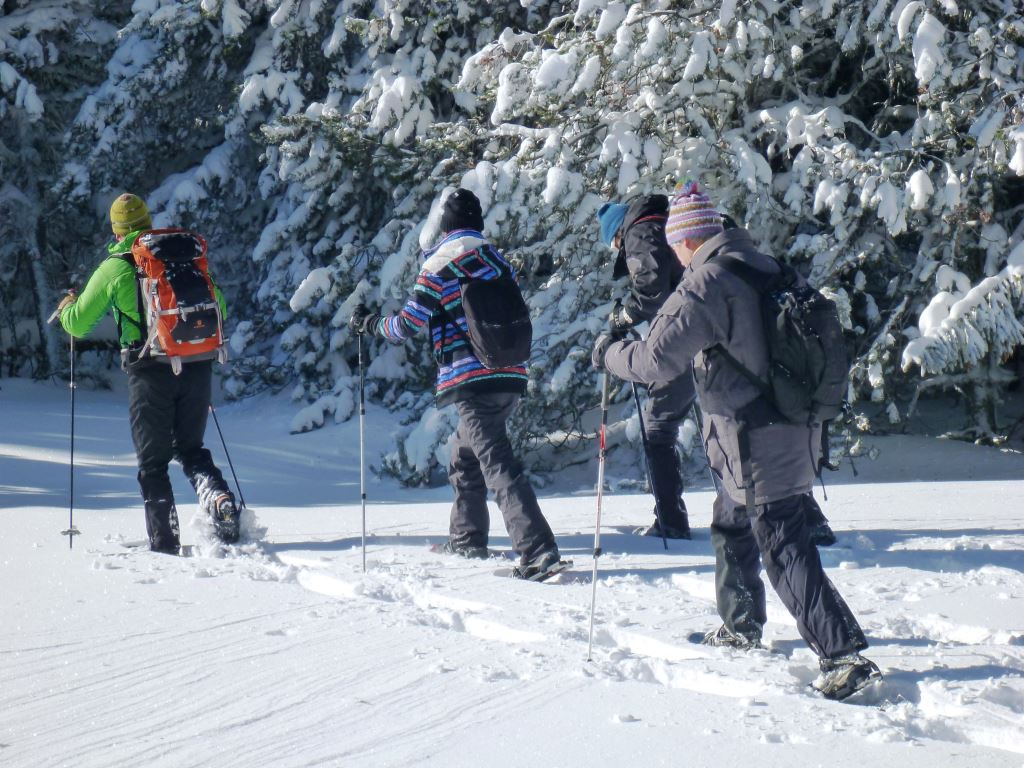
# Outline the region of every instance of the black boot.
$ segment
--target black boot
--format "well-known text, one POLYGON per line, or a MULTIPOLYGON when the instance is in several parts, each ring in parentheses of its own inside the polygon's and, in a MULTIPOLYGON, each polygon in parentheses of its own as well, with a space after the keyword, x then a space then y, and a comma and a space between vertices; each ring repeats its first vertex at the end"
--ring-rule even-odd
POLYGON ((811 685, 826 698, 841 701, 869 685, 881 679, 882 675, 876 664, 855 652, 835 658, 821 658, 819 662, 821 674, 811 685))
POLYGON ((147 531, 152 551, 170 554, 178 554, 180 549, 179 528, 179 523, 173 498, 166 497, 145 500, 145 515, 147 531))
MULTIPOLYGON (((636 535, 660 538, 663 536, 661 527, 656 518, 653 523, 649 525, 639 527, 633 531, 636 535)), ((669 539, 681 539, 688 540, 692 538, 690 530, 688 527, 684 529, 677 529, 666 526, 664 533, 664 538, 669 539)))
POLYGON ((649 442, 648 458, 653 486, 652 491, 657 504, 658 531, 652 535, 659 535, 662 527, 668 537, 690 539, 690 529, 686 507, 682 498, 683 486, 680 460, 674 443, 649 442))
POLYGON ((183 463, 187 475, 196 492, 201 512, 208 516, 214 527, 214 534, 224 544, 236 544, 240 537, 240 510, 236 505, 234 496, 228 488, 219 470, 213 464, 206 449, 195 453, 189 461, 183 463), (197 460, 194 456, 198 456, 203 460, 197 460))
POLYGON ((235 504, 233 495, 229 492, 223 494, 215 500, 211 513, 216 535, 224 544, 236 544, 240 537, 240 511, 235 504))

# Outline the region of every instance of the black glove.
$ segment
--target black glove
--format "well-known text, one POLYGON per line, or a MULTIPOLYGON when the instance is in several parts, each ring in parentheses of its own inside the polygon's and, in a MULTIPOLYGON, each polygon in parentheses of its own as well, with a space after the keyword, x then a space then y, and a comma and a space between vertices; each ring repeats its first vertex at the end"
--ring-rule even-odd
POLYGON ((605 357, 608 349, 611 344, 618 340, 612 333, 607 332, 603 332, 596 337, 592 353, 592 364, 595 369, 599 370, 603 370, 605 366, 605 357))
POLYGON ((614 334, 617 334, 619 338, 623 338, 627 333, 635 324, 635 320, 631 318, 623 305, 617 303, 608 317, 609 331, 614 334))
POLYGON ((348 324, 351 329, 358 333, 374 333, 376 326, 382 316, 371 312, 364 304, 360 303, 353 311, 348 324))

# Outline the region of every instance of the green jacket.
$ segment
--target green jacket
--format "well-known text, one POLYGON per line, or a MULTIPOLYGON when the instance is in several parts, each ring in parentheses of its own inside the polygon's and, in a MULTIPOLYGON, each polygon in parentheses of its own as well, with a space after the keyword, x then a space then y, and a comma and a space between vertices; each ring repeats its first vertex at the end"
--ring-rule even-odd
MULTIPOLYGON (((119 330, 121 348, 128 348, 142 341, 138 300, 137 278, 134 263, 125 258, 142 230, 130 233, 120 241, 112 243, 107 248, 109 254, 92 275, 77 300, 64 308, 60 316, 61 325, 68 334, 80 338, 87 336, 107 312, 112 310, 119 330)), ((214 282, 215 294, 221 310, 222 319, 226 319, 226 304, 222 293, 214 282)))

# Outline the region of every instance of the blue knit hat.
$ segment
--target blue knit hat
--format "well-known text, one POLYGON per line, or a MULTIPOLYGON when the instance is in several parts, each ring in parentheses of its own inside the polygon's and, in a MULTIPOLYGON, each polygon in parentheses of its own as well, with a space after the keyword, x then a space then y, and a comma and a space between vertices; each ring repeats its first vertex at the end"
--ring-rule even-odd
POLYGON ((628 206, 624 204, 607 202, 602 205, 596 214, 599 221, 601 233, 601 238, 605 245, 610 246, 616 234, 621 227, 623 223, 628 206))

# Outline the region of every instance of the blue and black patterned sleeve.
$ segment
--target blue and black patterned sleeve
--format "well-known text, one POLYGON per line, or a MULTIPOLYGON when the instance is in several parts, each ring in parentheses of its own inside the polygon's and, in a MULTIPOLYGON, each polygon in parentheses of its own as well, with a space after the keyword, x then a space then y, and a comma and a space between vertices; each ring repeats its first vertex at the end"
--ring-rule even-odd
POLYGON ((439 276, 425 270, 418 275, 412 294, 398 314, 383 316, 376 327, 376 334, 393 342, 400 342, 428 328, 430 317, 439 310, 443 286, 443 281, 439 276))

